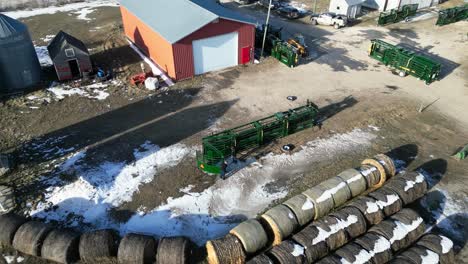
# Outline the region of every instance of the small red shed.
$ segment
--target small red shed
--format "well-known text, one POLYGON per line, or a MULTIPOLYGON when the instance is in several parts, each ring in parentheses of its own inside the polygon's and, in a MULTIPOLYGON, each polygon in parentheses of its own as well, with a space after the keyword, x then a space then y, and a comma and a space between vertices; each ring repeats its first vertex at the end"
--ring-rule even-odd
POLYGON ((190 78, 196 75, 237 65, 249 63, 253 58, 253 52, 255 40, 255 23, 235 12, 225 8, 214 0, 129 0, 121 0, 121 11, 124 29, 126 36, 154 61, 174 80, 180 80, 190 78))

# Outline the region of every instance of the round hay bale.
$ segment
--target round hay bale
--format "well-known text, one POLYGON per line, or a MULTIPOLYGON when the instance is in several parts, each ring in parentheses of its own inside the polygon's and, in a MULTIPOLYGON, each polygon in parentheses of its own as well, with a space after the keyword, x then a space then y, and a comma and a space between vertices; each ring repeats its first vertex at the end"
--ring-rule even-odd
POLYGON ((307 197, 313 202, 315 211, 314 214, 314 220, 315 220, 324 216, 328 214, 334 207, 334 201, 332 196, 328 191, 328 190, 319 185, 317 185, 307 190, 302 193, 303 194, 307 197))
POLYGON ((431 234, 427 234, 420 238, 419 241, 415 244, 424 247, 437 253, 440 257, 440 263, 443 264, 455 263, 455 259, 453 247, 453 242, 448 238, 444 236, 440 235, 431 234))
POLYGON ((274 261, 265 254, 263 253, 261 254, 256 256, 248 261, 247 260, 247 264, 272 264, 273 262, 274 261))
POLYGON ((347 201, 351 199, 351 191, 348 186, 346 182, 344 180, 337 176, 334 177, 329 179, 319 184, 319 185, 323 187, 323 189, 327 190, 326 192, 330 193, 333 199, 335 208, 340 206, 347 202, 347 201))
POLYGON ((291 240, 284 240, 281 244, 274 247, 267 253, 273 261, 273 263, 282 264, 300 264, 305 263, 306 259, 305 258, 305 251, 304 247, 298 244, 291 240))
POLYGON ((370 189, 377 185, 380 181, 380 173, 376 167, 375 166, 367 165, 361 165, 358 169, 358 171, 362 174, 366 181, 366 185, 368 189, 370 189))
POLYGON ((440 258, 438 254, 424 247, 418 246, 413 246, 399 255, 400 259, 405 259, 411 261, 416 264, 421 264, 428 263, 427 260, 430 260, 430 263, 440 263, 440 258))
POLYGON ((342 247, 335 252, 335 254, 339 257, 341 262, 350 263, 355 263, 359 261, 359 263, 366 263, 366 261, 370 261, 371 257, 371 254, 366 250, 359 245, 353 242, 351 242, 342 247))
POLYGON ((191 259, 193 246, 190 240, 184 237, 171 237, 167 238, 162 238, 159 242, 157 247, 156 264, 183 264, 187 263, 187 261, 191 259))
POLYGON ((245 263, 246 256, 241 243, 236 236, 229 234, 224 237, 219 239, 208 241, 206 244, 207 254, 207 258, 208 264, 241 264, 245 263))
POLYGON ((405 257, 399 256, 397 256, 389 262, 387 263, 390 264, 414 264, 416 263, 411 260, 409 260, 405 257))
POLYGON ((340 173, 337 177, 341 178, 344 182, 345 181, 349 188, 351 192, 351 197, 355 197, 361 194, 366 191, 367 187, 367 182, 365 178, 358 170, 354 169, 349 169, 340 173))
POLYGON ((99 230, 82 234, 80 238, 79 247, 80 258, 84 261, 90 263, 94 263, 98 262, 103 259, 115 257, 117 256, 119 237, 115 230, 109 229, 105 229, 103 230, 99 230))
POLYGON ((303 194, 299 194, 282 203, 291 209, 295 215, 297 219, 300 226, 304 226, 305 225, 314 219, 315 211, 313 201, 309 198, 303 194))
POLYGON ((379 175, 379 181, 376 185, 369 187, 376 188, 380 188, 385 182, 387 178, 387 176, 384 168, 377 160, 373 159, 366 159, 360 164, 364 165, 368 165, 373 166, 378 169, 379 175))
POLYGON ((385 216, 387 217, 392 215, 396 213, 402 209, 403 205, 403 203, 401 199, 398 195, 397 193, 390 189, 385 187, 381 188, 368 194, 368 196, 373 198, 377 200, 377 204, 383 211, 385 216))
POLYGON ((347 207, 354 207, 358 209, 364 216, 367 222, 368 226, 371 226, 380 223, 385 217, 383 210, 380 207, 377 200, 371 197, 367 196, 363 196, 357 198, 347 205, 347 207))
POLYGON ((348 219, 345 221, 340 221, 336 218, 331 216, 327 216, 311 224, 316 226, 319 231, 318 235, 314 240, 320 241, 321 240, 326 241, 327 246, 330 251, 334 250, 340 247, 349 242, 345 229, 347 227, 354 223, 355 219, 348 219))
POLYGON ((13 213, 6 213, 8 214, 0 215, 0 247, 4 246, 8 246, 8 247, 12 246, 13 239, 15 234, 19 227, 27 221, 24 217, 17 215, 13 213))
POLYGON ((125 263, 140 264, 152 263, 155 261, 156 251, 156 243, 153 237, 144 235, 136 234, 129 233, 122 239, 118 248, 118 263, 125 263))
POLYGON ((374 159, 378 161, 384 168, 388 179, 392 177, 395 176, 396 172, 396 167, 392 159, 388 156, 384 154, 378 154, 374 156, 374 159))
POLYGON ((390 189, 397 193, 400 197, 402 199, 403 205, 407 205, 424 196, 427 191, 427 183, 423 175, 416 172, 412 172, 405 175, 394 178, 387 183, 385 187, 390 189))
POLYGON ((351 221, 356 220, 348 226, 344 228, 347 235, 348 239, 353 239, 367 232, 367 225, 366 220, 363 214, 356 208, 347 206, 331 214, 330 215, 336 218, 342 222, 351 221))
POLYGON ((267 234, 263 227, 258 220, 254 219, 250 219, 243 222, 231 230, 230 229, 230 233, 236 236, 241 242, 246 253, 251 254, 256 252, 263 248, 267 245, 268 241, 267 234))
POLYGON ((41 252, 41 257, 46 259, 60 263, 75 263, 80 259, 79 254, 79 234, 69 230, 52 230, 46 237, 42 245, 41 252))
POLYGON ((287 237, 292 234, 295 229, 299 227, 298 222, 294 214, 287 206, 281 204, 272 208, 263 214, 261 218, 263 221, 265 229, 267 233, 271 239, 270 243, 274 246, 279 244, 287 237))
POLYGON ((393 258, 390 241, 386 238, 377 234, 369 232, 364 235, 356 239, 354 242, 370 253, 370 259, 368 263, 386 263, 393 258))
POLYGON ((46 236, 52 229, 52 227, 48 225, 41 222, 31 221, 27 222, 20 226, 15 235, 13 241, 13 247, 17 250, 30 255, 37 256, 41 256, 41 247, 44 240, 46 236))
POLYGON ((414 243, 424 234, 425 230, 425 225, 423 219, 413 210, 408 208, 404 208, 399 212, 391 217, 390 220, 393 220, 396 226, 394 230, 393 235, 392 248, 395 252, 408 247, 414 243))
POLYGON ((292 236, 292 239, 299 244, 304 247, 305 251, 305 257, 308 263, 312 263, 317 260, 327 255, 329 251, 325 240, 318 239, 319 231, 317 227, 313 225, 310 225, 305 228, 299 232, 292 236))
POLYGON ((317 262, 315 263, 318 264, 342 264, 342 263, 339 257, 334 254, 333 254, 324 258, 317 262))

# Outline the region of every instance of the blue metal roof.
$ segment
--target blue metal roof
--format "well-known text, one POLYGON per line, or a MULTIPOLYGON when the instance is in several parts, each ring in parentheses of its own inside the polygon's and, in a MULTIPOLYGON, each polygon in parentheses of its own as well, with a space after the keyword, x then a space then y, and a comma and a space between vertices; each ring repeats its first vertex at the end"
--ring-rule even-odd
POLYGON ((224 7, 212 0, 124 0, 120 0, 121 5, 123 6, 147 25, 157 32, 170 43, 173 44, 213 21, 220 18, 246 23, 256 24, 249 20, 239 14, 224 7))

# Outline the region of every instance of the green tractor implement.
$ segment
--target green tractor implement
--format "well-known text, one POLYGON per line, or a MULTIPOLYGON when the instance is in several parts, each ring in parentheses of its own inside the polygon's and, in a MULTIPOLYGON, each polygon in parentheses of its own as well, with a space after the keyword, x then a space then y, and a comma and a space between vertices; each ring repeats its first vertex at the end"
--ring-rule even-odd
POLYGON ((227 159, 234 157, 238 154, 248 152, 265 145, 275 140, 317 125, 319 108, 308 100, 306 105, 283 112, 279 112, 271 116, 206 137, 202 139, 202 152, 197 152, 197 165, 203 172, 214 174, 220 174, 224 173, 223 168, 227 159))
POLYGON ((449 24, 468 19, 468 4, 465 4, 465 5, 447 9, 443 10, 440 10, 439 13, 438 19, 435 24, 440 26, 449 24))
POLYGON ((293 68, 294 67, 298 65, 301 54, 299 48, 298 48, 287 42, 282 41, 280 42, 276 42, 276 43, 272 50, 271 55, 275 58, 289 67, 293 68))
POLYGON ((385 65, 397 70, 400 76, 404 77, 408 74, 425 81, 427 85, 438 79, 441 68, 441 64, 421 55, 419 55, 412 51, 406 49, 402 47, 393 45, 378 39, 371 40, 371 45, 369 49, 369 56, 381 62, 385 65))
POLYGON ((384 12, 380 13, 378 20, 378 25, 381 25, 380 26, 399 22, 407 19, 407 18, 416 14, 418 8, 418 4, 407 4, 409 5, 404 5, 399 9, 393 9, 388 12, 384 12))

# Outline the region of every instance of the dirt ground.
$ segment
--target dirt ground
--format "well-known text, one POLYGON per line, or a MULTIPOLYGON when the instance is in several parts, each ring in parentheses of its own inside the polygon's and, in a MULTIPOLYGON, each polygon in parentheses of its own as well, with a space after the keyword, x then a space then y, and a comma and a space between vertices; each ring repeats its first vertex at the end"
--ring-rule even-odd
MULTIPOLYGON (((27 203, 35 203, 43 198, 44 183, 38 177, 50 173, 55 165, 61 162, 69 152, 59 151, 49 156, 37 151, 37 144, 53 147, 59 145, 61 149, 88 149, 87 162, 98 164, 104 161, 133 161, 133 150, 148 140, 164 148, 181 142, 191 146, 199 146, 203 136, 304 104, 308 98, 321 107, 321 113, 325 120, 321 129, 309 129, 273 143, 255 153, 258 158, 269 152, 280 153, 280 146, 286 143, 295 144, 297 153, 308 142, 321 138, 328 138, 357 129, 372 130, 377 136, 371 146, 338 153, 324 161, 312 161, 299 167, 286 166, 277 172, 277 182, 267 187, 273 190, 287 186, 288 192, 286 199, 348 168, 358 166, 361 160, 378 153, 390 151, 399 158, 408 162, 408 170, 422 167, 442 176, 436 187, 446 191, 463 211, 454 216, 465 241, 457 241, 457 263, 467 263, 468 251, 465 244, 468 237, 467 192, 468 163, 450 158, 457 148, 468 143, 468 55, 467 21, 441 27, 434 26, 435 18, 383 27, 373 26, 375 14, 364 18, 362 23, 336 30, 331 27, 312 26, 303 21, 289 21, 273 16, 272 24, 283 27, 286 36, 299 32, 305 36, 312 56, 293 70, 269 57, 258 64, 238 67, 208 74, 177 84, 166 91, 151 92, 124 84, 110 88, 111 95, 105 101, 100 101, 74 96, 33 109, 28 108, 26 95, 0 102, 0 152, 14 152, 19 166, 9 177, 0 179, 0 184, 15 185, 18 198, 19 212, 24 211, 27 203), (370 40, 374 38, 406 44, 443 63, 442 79, 428 86, 413 77, 400 78, 366 55, 370 40), (299 97, 294 103, 285 99, 291 94, 299 97)), ((41 39, 62 29, 82 39, 92 50, 94 61, 99 64, 116 69, 118 78, 126 81, 130 75, 139 71, 140 60, 126 44, 120 33, 120 18, 117 8, 103 7, 88 16, 96 19, 91 22, 80 21, 65 13, 24 18, 37 45, 46 45, 41 39)), ((170 197, 183 196, 182 187, 193 185, 192 191, 201 192, 221 180, 196 170, 195 160, 192 156, 183 160, 177 167, 159 171, 152 182, 143 185, 130 201, 111 211, 112 218, 125 222, 141 207, 154 208, 162 204, 170 197)), ((257 19, 264 19, 265 13, 255 8, 227 5, 257 19)), ((26 256, 27 264, 41 262, 26 256)))

